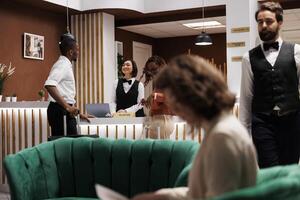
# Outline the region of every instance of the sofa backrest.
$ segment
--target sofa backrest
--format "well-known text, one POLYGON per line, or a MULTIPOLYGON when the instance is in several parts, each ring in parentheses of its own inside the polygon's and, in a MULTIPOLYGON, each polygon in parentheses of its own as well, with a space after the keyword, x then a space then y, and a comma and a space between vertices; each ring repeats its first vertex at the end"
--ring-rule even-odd
POLYGON ((227 193, 216 198, 211 199, 214 200, 264 200, 268 199, 273 200, 300 200, 300 165, 288 165, 286 166, 280 166, 268 168, 260 170, 257 176, 257 182, 256 186, 239 190, 232 192, 227 193))
POLYGON ((32 148, 26 149, 14 155, 10 155, 5 158, 4 164, 7 174, 13 200, 14 199, 40 199, 71 196, 84 197, 96 197, 94 186, 96 182, 113 189, 129 197, 142 192, 153 191, 161 188, 186 185, 187 175, 187 171, 199 147, 199 143, 188 141, 152 140, 139 140, 135 141, 122 139, 118 140, 114 140, 103 138, 96 139, 88 138, 64 138, 50 142, 44 143, 32 148))

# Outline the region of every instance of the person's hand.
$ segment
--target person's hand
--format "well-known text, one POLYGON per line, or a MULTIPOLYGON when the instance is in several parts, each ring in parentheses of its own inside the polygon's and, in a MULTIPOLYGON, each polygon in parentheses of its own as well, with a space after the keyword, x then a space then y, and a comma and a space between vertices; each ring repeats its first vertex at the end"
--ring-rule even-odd
POLYGON ((126 113, 128 111, 121 109, 116 112, 118 113, 126 113))
POLYGON ((104 116, 107 117, 112 117, 112 114, 108 113, 104 116))
POLYGON ((84 120, 85 120, 90 123, 89 117, 90 118, 94 118, 95 116, 88 114, 80 114, 80 118, 84 120))
POLYGON ((69 113, 71 117, 75 117, 77 114, 78 116, 79 110, 77 107, 73 106, 69 106, 67 107, 66 108, 67 112, 69 113))
POLYGON ((168 197, 165 195, 153 193, 145 193, 141 194, 135 196, 130 200, 168 200, 168 197))

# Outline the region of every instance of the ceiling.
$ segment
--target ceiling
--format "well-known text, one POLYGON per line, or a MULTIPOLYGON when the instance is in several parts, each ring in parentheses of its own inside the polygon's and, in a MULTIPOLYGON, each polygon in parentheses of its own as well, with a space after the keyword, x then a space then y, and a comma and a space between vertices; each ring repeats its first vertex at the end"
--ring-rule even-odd
MULTIPOLYGON (((96 12, 103 11, 114 15, 115 17, 117 27, 126 30, 155 38, 175 37, 182 36, 195 35, 199 34, 202 30, 194 30, 181 25, 184 23, 188 23, 196 21, 202 21, 202 8, 195 8, 191 9, 187 9, 163 12, 149 13, 146 14, 137 12, 132 10, 120 9, 105 9, 91 10, 87 12, 96 12)), ((285 10, 284 13, 284 23, 282 29, 282 35, 284 39, 300 43, 300 0, 280 0, 281 4, 285 10), (299 8, 297 9, 290 9, 292 8, 299 8)), ((65 14, 67 8, 44 1, 38 0, 0 0, 1 1, 5 1, 14 2, 20 4, 25 4, 59 14, 65 14)), ((226 22, 225 17, 225 5, 221 6, 211 6, 205 8, 205 20, 216 20, 225 25, 226 22)), ((225 28, 219 28, 217 29, 208 29, 207 32, 211 34, 216 33, 225 33, 225 28)), ((69 8, 70 14, 87 13, 73 10, 69 8)))
MULTIPOLYGON (((173 37, 186 36, 197 35, 201 33, 202 29, 195 29, 189 28, 183 25, 183 24, 196 22, 200 22, 204 21, 200 18, 201 19, 185 20, 176 21, 168 22, 156 23, 146 24, 134 25, 130 26, 126 26, 118 27, 121 29, 136 33, 154 38, 160 38, 173 37)), ((217 21, 224 25, 226 25, 226 18, 224 15, 223 17, 219 17, 205 18, 205 21, 217 21)), ((222 27, 224 28, 218 28, 206 29, 206 32, 211 34, 216 33, 225 33, 226 31, 226 27, 222 27)))
MULTIPOLYGON (((117 27, 124 30, 148 36, 154 38, 162 38, 173 37, 186 36, 197 35, 201 33, 201 29, 196 29, 198 30, 193 29, 183 26, 184 23, 198 22, 202 22, 204 19, 198 18, 199 19, 186 20, 182 20, 167 22, 156 23, 142 24, 117 27)), ((300 9, 291 9, 284 11, 284 21, 282 29, 282 37, 286 40, 300 43, 300 9)), ((226 25, 226 19, 225 15, 220 17, 215 17, 205 18, 205 21, 212 21, 214 20, 219 22, 224 25, 226 25)), ((227 28, 223 28, 207 29, 206 32, 211 34, 218 33, 225 33, 227 28)))

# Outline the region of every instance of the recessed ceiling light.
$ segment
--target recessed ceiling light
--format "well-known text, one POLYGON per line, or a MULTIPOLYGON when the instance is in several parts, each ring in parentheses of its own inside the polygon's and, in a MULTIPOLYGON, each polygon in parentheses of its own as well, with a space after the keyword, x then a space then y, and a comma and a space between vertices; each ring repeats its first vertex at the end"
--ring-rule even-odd
POLYGON ((224 27, 226 26, 217 21, 207 21, 205 22, 198 22, 190 23, 182 24, 185 26, 189 28, 195 29, 199 29, 203 28, 207 29, 212 28, 217 28, 224 27))

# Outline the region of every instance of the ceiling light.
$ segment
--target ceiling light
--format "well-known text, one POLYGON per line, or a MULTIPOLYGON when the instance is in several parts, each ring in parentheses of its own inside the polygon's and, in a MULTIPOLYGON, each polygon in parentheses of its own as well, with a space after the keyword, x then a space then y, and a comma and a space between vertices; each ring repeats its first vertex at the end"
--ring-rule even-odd
MULTIPOLYGON (((212 45, 212 40, 211 38, 205 31, 204 21, 202 23, 202 30, 201 34, 196 37, 195 45, 203 45, 201 46, 208 45, 212 45)), ((204 20, 204 4, 204 0, 202 0, 202 20, 204 20)))
POLYGON ((207 33, 203 32, 201 34, 197 36, 195 43, 195 45, 204 46, 208 45, 212 45, 212 40, 211 38, 207 33))
POLYGON ((182 24, 185 26, 189 28, 196 29, 200 29, 204 27, 207 29, 210 28, 214 28, 225 27, 225 25, 222 25, 220 22, 216 21, 208 21, 206 22, 198 22, 190 23, 182 24))

